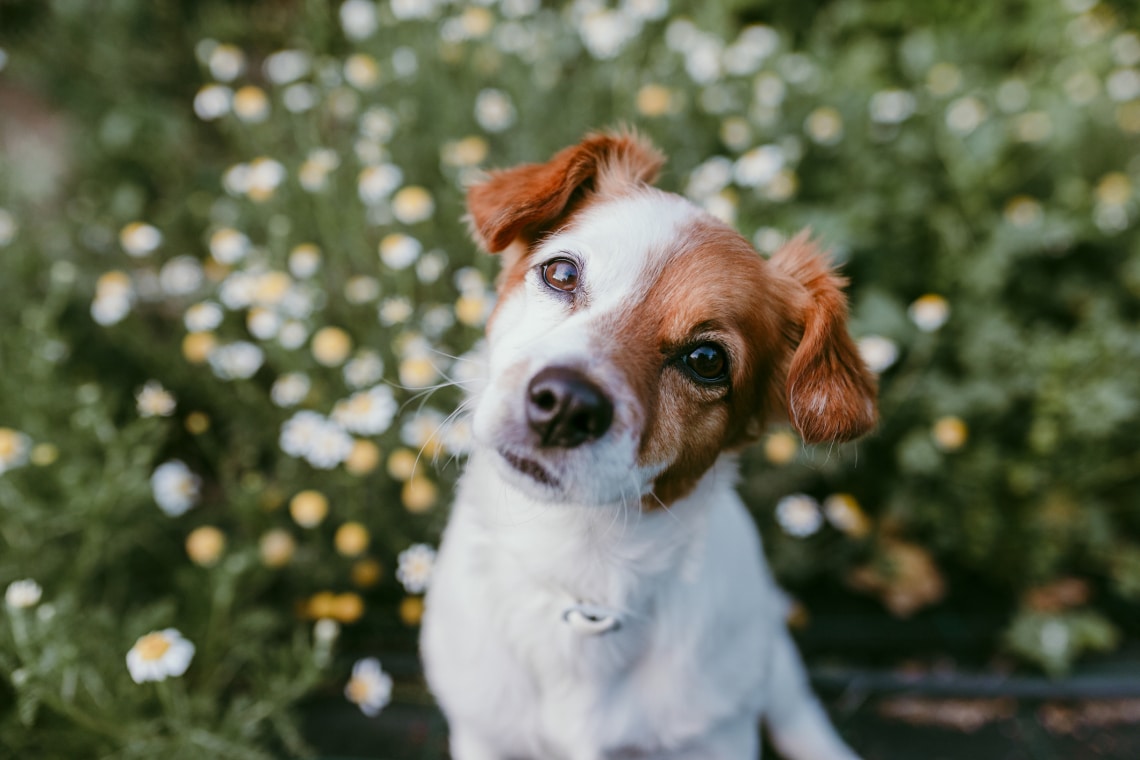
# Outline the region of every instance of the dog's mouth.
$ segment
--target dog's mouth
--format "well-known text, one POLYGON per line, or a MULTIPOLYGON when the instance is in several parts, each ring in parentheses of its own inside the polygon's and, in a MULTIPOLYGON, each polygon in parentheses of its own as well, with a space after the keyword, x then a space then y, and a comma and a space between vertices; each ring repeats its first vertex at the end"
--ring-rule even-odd
POLYGON ((504 450, 500 450, 500 455, 515 469, 544 485, 555 487, 559 486, 559 481, 554 477, 539 463, 504 450))

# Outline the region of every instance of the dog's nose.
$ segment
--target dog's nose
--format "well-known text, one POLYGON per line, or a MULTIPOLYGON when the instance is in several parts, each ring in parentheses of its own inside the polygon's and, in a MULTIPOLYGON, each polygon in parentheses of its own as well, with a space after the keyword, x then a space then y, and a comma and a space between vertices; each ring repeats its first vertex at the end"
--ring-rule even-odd
POLYGON ((541 445, 546 447, 571 448, 603 436, 612 422, 613 405, 607 396, 582 373, 574 369, 556 366, 543 369, 531 381, 528 387, 526 411, 528 424, 540 437, 541 445))

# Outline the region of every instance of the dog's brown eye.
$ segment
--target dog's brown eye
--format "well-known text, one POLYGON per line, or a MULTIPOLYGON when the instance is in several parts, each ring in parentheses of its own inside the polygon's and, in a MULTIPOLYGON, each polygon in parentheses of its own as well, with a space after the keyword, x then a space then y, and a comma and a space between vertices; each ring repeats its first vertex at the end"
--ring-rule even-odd
POLYGON ((542 266, 542 275, 545 283, 551 287, 564 292, 572 292, 577 289, 579 278, 578 266, 568 259, 559 258, 550 261, 542 266))
POLYGON ((698 346, 690 351, 683 359, 685 365, 694 377, 703 382, 718 382, 725 379, 727 372, 727 357, 722 347, 712 343, 706 343, 698 346))

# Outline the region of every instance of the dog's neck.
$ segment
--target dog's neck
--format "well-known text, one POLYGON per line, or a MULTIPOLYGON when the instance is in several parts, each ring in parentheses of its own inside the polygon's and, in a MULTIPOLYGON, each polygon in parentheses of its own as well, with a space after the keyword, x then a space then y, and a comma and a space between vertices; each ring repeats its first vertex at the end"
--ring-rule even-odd
POLYGON ((666 507, 643 512, 638 498, 603 506, 561 504, 537 500, 503 478, 489 454, 476 453, 471 456, 461 486, 460 508, 470 510, 484 540, 500 561, 508 561, 519 574, 595 603, 626 605, 638 603, 629 596, 656 577, 682 575, 699 560, 705 545, 705 528, 712 505, 725 502, 723 492, 733 490, 737 475, 736 458, 726 454, 705 474, 691 494, 666 507))

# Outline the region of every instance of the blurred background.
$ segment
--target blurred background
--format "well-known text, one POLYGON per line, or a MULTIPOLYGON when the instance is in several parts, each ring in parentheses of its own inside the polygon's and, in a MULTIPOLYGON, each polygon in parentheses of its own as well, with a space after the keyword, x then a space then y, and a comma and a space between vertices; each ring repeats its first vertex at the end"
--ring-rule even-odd
POLYGON ((813 449, 779 428, 747 453, 743 492, 761 528, 772 565, 796 602, 790 621, 840 728, 867 757, 1140 757, 1140 655, 1134 643, 1140 627, 1140 205, 1140 12, 1125 0, 1020 0, 1004 3, 892 0, 380 0, 0 0, 0 589, 0 757, 445 757, 445 731, 418 674, 414 642, 435 548, 470 435, 463 418, 452 417, 493 297, 494 259, 477 254, 461 220, 464 184, 484 168, 541 160, 595 128, 633 124, 670 156, 661 184, 734 224, 767 256, 800 228, 811 227, 851 278, 852 334, 882 382, 880 429, 858 444, 813 449))

